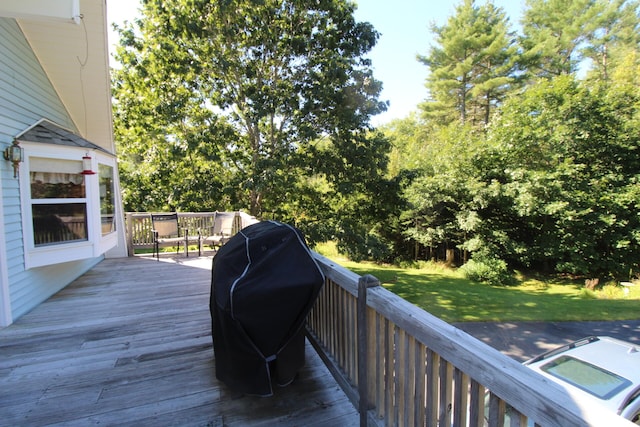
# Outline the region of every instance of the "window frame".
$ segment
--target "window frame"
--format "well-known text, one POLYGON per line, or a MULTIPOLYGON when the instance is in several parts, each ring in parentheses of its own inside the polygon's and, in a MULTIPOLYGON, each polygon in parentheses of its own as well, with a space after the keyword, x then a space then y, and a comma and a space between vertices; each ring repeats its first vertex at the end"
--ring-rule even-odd
POLYGON ((96 174, 94 184, 95 182, 95 210, 96 214, 94 218, 96 222, 95 227, 95 236, 97 237, 96 250, 97 256, 103 254, 109 250, 117 246, 118 242, 118 223, 117 219, 119 214, 118 198, 116 194, 117 170, 116 158, 102 153, 94 152, 92 158, 92 170, 99 171, 99 165, 107 166, 111 168, 113 173, 112 180, 112 188, 114 199, 114 210, 113 214, 114 218, 114 229, 108 233, 103 234, 102 229, 102 218, 100 200, 99 176, 96 174))
MULTIPOLYGON (((103 164, 112 168, 114 176, 117 172, 115 156, 93 149, 83 147, 58 145, 32 142, 21 142, 24 152, 24 160, 21 164, 19 172, 25 269, 98 257, 117 245, 117 228, 103 236, 101 222, 99 178, 98 174, 84 175, 85 185, 85 198, 61 199, 86 204, 86 215, 87 239, 37 246, 35 245, 34 236, 32 206, 35 199, 31 199, 30 166, 30 161, 32 157, 79 161, 87 154, 91 157, 91 170, 98 171, 98 164, 103 164)), ((114 208, 116 216, 119 209, 117 204, 114 208)), ((112 183, 115 187, 115 175, 112 183)), ((49 203, 56 200, 50 198, 49 203)))

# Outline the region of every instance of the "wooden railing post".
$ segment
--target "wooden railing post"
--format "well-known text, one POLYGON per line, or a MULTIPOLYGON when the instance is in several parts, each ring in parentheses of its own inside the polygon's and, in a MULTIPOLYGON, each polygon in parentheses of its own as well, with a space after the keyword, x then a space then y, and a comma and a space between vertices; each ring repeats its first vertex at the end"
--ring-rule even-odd
POLYGON ((134 256, 133 233, 133 214, 129 212, 125 213, 126 221, 125 219, 126 227, 126 240, 127 250, 128 256, 134 256))
POLYGON ((358 369, 357 373, 358 377, 358 390, 359 396, 358 409, 360 416, 360 427, 366 427, 368 423, 368 412, 370 408, 369 399, 368 374, 368 340, 369 338, 367 320, 367 289, 373 287, 379 286, 380 282, 377 278, 371 275, 364 275, 359 278, 358 283, 357 316, 357 331, 358 351, 357 355, 358 369))

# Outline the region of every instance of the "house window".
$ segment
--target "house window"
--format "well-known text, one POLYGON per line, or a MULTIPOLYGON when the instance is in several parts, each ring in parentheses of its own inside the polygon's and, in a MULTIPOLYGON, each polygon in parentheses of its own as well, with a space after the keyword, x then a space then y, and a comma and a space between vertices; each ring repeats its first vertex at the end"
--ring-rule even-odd
POLYGON ((33 230, 33 243, 35 247, 88 240, 87 221, 87 203, 85 183, 85 177, 80 172, 82 168, 82 161, 34 157, 30 157, 30 189, 33 230))
POLYGON ((44 119, 15 137, 24 151, 24 161, 18 174, 22 217, 22 231, 25 269, 29 269, 75 261, 94 259, 117 247, 121 240, 122 225, 116 231, 116 222, 120 225, 121 215, 116 213, 119 196, 117 192, 117 165, 115 156, 89 141, 44 119))
POLYGON ((103 236, 113 232, 116 230, 115 215, 115 205, 114 168, 111 166, 103 164, 99 164, 98 168, 99 178, 99 192, 100 202, 101 224, 101 232, 103 236))

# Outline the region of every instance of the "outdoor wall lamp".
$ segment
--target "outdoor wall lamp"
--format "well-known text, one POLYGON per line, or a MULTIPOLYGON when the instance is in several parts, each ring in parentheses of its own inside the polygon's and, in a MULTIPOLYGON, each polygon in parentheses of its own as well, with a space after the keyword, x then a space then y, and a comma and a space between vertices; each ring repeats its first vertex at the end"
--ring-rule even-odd
POLYGON ((82 158, 83 164, 83 170, 80 174, 87 175, 92 175, 97 173, 92 170, 91 158, 88 153, 82 158))
POLYGON ((24 160, 23 152, 23 148, 18 145, 18 141, 14 140, 12 145, 5 149, 3 155, 4 159, 10 161, 13 165, 14 174, 14 178, 16 178, 19 167, 19 163, 24 160))

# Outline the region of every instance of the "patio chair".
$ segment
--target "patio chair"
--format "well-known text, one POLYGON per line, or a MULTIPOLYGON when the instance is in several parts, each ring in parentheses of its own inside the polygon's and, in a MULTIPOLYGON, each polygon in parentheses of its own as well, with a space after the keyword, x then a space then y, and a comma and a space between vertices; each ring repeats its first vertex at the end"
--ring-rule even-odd
POLYGON ((178 220, 178 213, 172 213, 168 214, 151 214, 153 241, 153 253, 159 262, 159 247, 169 245, 177 245, 176 255, 180 250, 180 245, 182 242, 187 258, 189 255, 189 243, 196 242, 198 246, 199 257, 201 255, 200 248, 201 248, 200 235, 195 236, 189 235, 186 229, 182 235, 178 220))
POLYGON ((202 244, 209 244, 212 249, 219 249, 234 235, 234 221, 236 217, 236 212, 217 212, 216 210, 212 228, 204 233, 202 233, 202 244))

